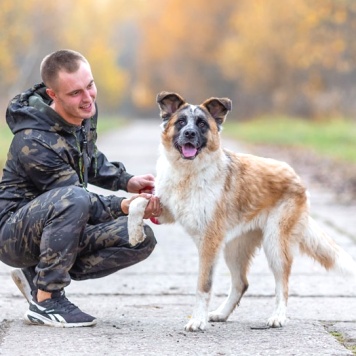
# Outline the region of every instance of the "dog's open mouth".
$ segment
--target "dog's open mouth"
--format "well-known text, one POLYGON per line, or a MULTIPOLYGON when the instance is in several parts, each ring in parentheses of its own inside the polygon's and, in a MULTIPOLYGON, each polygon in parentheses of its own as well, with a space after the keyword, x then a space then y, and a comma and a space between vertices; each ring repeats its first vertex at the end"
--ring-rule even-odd
POLYGON ((181 146, 181 150, 182 156, 186 159, 193 159, 198 153, 198 149, 192 144, 188 143, 181 146))
POLYGON ((181 147, 183 156, 186 158, 190 158, 194 157, 197 153, 198 150, 191 144, 187 143, 189 144, 185 144, 181 147))

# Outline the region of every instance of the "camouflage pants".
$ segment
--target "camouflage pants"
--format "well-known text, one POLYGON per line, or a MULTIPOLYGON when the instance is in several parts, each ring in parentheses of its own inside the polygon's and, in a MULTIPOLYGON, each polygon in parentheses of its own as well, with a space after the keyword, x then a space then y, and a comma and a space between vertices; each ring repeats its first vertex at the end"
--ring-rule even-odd
POLYGON ((127 217, 120 217, 111 221, 94 225, 87 224, 89 217, 89 209, 88 198, 85 191, 81 188, 75 187, 67 187, 52 190, 41 195, 11 215, 0 229, 0 260, 8 265, 20 268, 36 266, 36 277, 34 281, 39 289, 49 291, 62 289, 70 283, 71 279, 78 280, 103 277, 139 262, 148 257, 154 249, 156 241, 152 231, 149 226, 145 225, 146 240, 132 248, 128 242, 127 217))

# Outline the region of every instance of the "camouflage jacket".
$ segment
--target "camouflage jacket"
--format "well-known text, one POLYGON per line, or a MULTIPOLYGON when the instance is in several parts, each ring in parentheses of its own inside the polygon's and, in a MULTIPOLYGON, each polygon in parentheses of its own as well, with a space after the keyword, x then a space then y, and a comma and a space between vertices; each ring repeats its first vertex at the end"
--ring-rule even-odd
MULTIPOLYGON (((97 113, 90 119, 84 120, 81 128, 67 123, 50 107, 51 99, 47 96, 44 84, 38 84, 25 92, 16 96, 10 103, 7 109, 6 116, 7 123, 14 135, 10 148, 0 184, 0 224, 10 212, 14 212, 31 200, 51 189, 72 185, 86 187, 88 183, 110 190, 126 190, 128 180, 132 177, 120 162, 109 162, 103 153, 98 150, 96 145, 97 131, 96 133, 97 113)), ((103 196, 88 192, 91 203, 91 223, 107 221, 122 215, 121 206, 122 199, 114 195, 103 196)))

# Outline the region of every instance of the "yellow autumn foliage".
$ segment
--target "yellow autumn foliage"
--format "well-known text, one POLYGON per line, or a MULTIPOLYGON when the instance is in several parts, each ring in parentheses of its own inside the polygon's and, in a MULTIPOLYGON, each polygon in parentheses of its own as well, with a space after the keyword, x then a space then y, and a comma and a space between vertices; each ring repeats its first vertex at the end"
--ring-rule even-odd
POLYGON ((140 114, 150 115, 156 112, 155 97, 160 90, 178 91, 190 101, 199 102, 210 96, 229 96, 237 103, 240 116, 247 117, 260 112, 275 111, 313 116, 356 113, 354 102, 352 78, 356 79, 356 44, 354 37, 356 26, 356 2, 352 0, 210 0, 192 0, 188 2, 177 0, 84 0, 39 1, 2 0, 0 4, 0 74, 0 109, 3 110, 11 96, 40 80, 38 70, 40 61, 47 53, 62 48, 71 48, 82 52, 90 61, 99 93, 99 100, 103 111, 117 111, 123 106, 140 114))

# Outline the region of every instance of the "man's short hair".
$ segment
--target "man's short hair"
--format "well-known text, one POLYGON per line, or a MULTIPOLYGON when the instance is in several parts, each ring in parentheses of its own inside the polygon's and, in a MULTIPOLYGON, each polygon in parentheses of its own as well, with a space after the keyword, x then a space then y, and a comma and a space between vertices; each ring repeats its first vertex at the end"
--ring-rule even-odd
POLYGON ((40 72, 42 80, 47 87, 52 88, 55 86, 55 82, 58 76, 59 71, 64 70, 69 73, 75 72, 79 69, 80 61, 87 63, 89 63, 84 56, 78 52, 71 50, 63 49, 65 50, 59 50, 48 55, 42 60, 40 68, 40 72))

